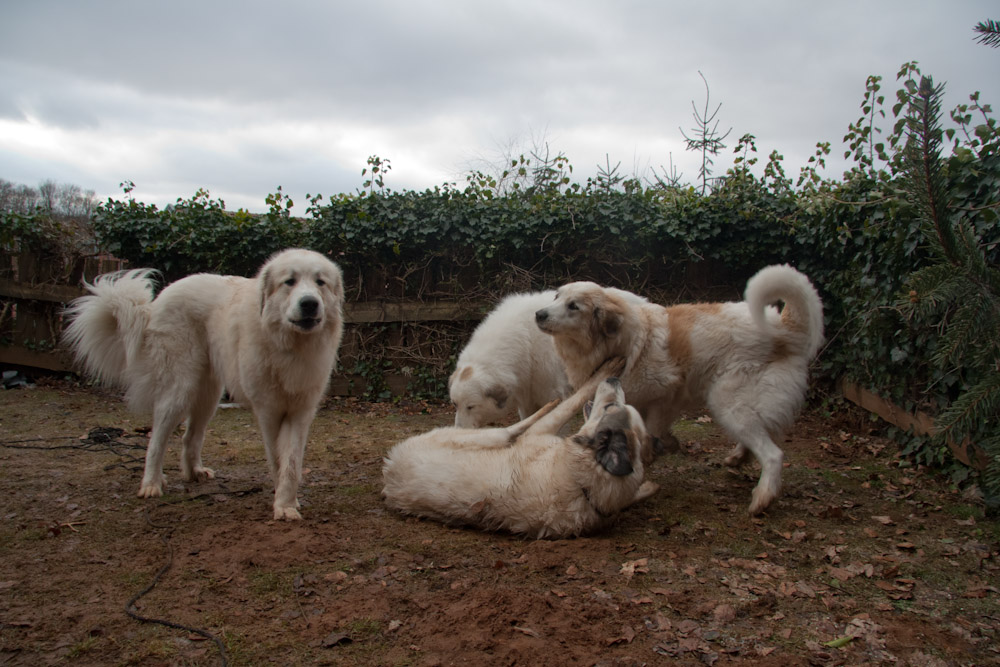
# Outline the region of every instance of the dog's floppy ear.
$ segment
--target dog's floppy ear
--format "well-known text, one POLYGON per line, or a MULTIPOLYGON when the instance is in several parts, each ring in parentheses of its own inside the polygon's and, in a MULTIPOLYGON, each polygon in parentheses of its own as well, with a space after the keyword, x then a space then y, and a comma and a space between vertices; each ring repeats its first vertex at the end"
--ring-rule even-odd
POLYGON ((599 304, 595 304, 593 311, 593 325, 596 333, 602 338, 608 338, 617 334, 620 330, 624 321, 624 315, 621 306, 617 303, 610 299, 604 297, 599 304))
POLYGON ((597 438, 597 444, 596 459, 610 474, 618 476, 627 476, 633 472, 633 467, 630 459, 628 438, 627 433, 619 429, 599 431, 597 438))
POLYGON ((267 298, 271 291, 270 282, 272 280, 270 266, 265 266, 258 275, 258 285, 260 300, 260 312, 263 314, 267 298))
POLYGON ((580 434, 573 437, 573 441, 594 450, 596 461, 609 473, 616 476, 626 476, 634 472, 629 452, 628 434, 622 429, 600 429, 594 438, 590 439, 580 434))
POLYGON ((333 273, 333 278, 331 282, 331 288, 334 298, 342 303, 345 298, 345 288, 342 273, 338 266, 334 265, 336 269, 333 273))
POLYGON ((508 392, 502 387, 498 387, 494 386, 484 392, 485 397, 494 401, 499 409, 504 409, 508 398, 508 392))

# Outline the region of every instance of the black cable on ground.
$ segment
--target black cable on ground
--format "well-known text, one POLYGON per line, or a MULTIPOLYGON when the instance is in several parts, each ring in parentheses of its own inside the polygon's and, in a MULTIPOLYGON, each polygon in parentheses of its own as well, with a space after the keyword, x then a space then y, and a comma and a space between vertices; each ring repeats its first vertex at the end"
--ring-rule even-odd
MULTIPOLYGON (((188 626, 168 620, 143 616, 134 610, 136 602, 154 589, 157 584, 172 565, 174 552, 168 538, 161 532, 159 536, 167 551, 167 561, 159 570, 148 585, 131 598, 126 604, 124 610, 129 617, 140 622, 160 625, 174 629, 181 630, 201 636, 213 642, 219 652, 220 664, 224 667, 229 666, 224 643, 217 637, 205 630, 188 626)), ((155 524, 150 517, 150 512, 147 508, 145 515, 147 524, 154 529, 165 530, 172 534, 172 528, 155 524)))
MULTIPOLYGON (((108 465, 105 470, 115 467, 127 467, 126 463, 142 463, 142 459, 124 453, 115 448, 140 449, 145 450, 145 445, 120 442, 119 437, 146 437, 140 434, 124 434, 123 429, 99 427, 91 430, 86 438, 71 436, 62 436, 43 438, 32 438, 0 441, 0 446, 13 449, 56 450, 74 449, 91 452, 106 451, 129 460, 108 465), (57 440, 77 440, 79 444, 57 445, 33 445, 28 443, 59 441, 57 440)), ((205 630, 184 625, 173 621, 144 616, 135 610, 136 602, 152 591, 173 564, 174 550, 168 538, 172 531, 172 527, 154 524, 150 516, 150 511, 147 507, 145 514, 146 523, 152 528, 160 531, 167 531, 167 536, 162 532, 157 535, 167 550, 167 561, 158 571, 148 585, 132 597, 126 604, 124 610, 127 616, 139 622, 155 624, 195 634, 213 642, 218 650, 221 666, 228 667, 228 660, 224 644, 219 638, 205 630)), ((255 486, 233 491, 215 491, 211 495, 229 494, 242 495, 261 491, 262 487, 255 486)), ((199 494, 181 499, 189 501, 211 494, 199 494)), ((160 503, 157 507, 173 504, 178 501, 160 503)))

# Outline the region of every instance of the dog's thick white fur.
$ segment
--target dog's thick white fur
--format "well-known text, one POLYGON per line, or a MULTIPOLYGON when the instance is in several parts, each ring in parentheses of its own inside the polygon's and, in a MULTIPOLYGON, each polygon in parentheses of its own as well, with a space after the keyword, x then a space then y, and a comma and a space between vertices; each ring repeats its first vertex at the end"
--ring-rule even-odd
MULTIPOLYGON (((535 323, 535 312, 551 304, 557 295, 555 290, 513 294, 504 298, 477 327, 458 357, 455 370, 449 378, 450 398, 456 409, 455 427, 478 428, 488 424, 501 423, 514 411, 523 420, 550 401, 568 396, 571 390, 552 338, 539 330, 535 323)), ((644 298, 622 290, 613 291, 633 303, 647 303, 644 298)))
POLYGON ((783 452, 774 442, 793 422, 803 402, 807 386, 808 367, 823 342, 823 316, 821 300, 808 279, 789 265, 767 266, 748 281, 744 302, 688 304, 668 306, 630 304, 595 283, 577 282, 560 287, 555 303, 535 313, 538 328, 552 336, 571 385, 583 383, 606 358, 624 356, 628 362, 621 378, 630 402, 640 411, 651 434, 668 439, 670 426, 684 410, 705 406, 737 445, 725 463, 738 466, 752 452, 763 467, 748 510, 754 515, 766 509, 780 492, 783 452), (770 306, 779 300, 785 304, 781 311, 770 306))
POLYGON ((75 300, 67 310, 71 321, 63 336, 87 372, 108 383, 125 387, 131 409, 153 414, 153 424, 139 497, 162 496, 167 482, 161 470, 167 439, 182 421, 187 421, 182 443, 181 470, 186 481, 214 478, 214 472, 202 465, 201 452, 206 429, 224 390, 253 409, 261 431, 275 487, 274 519, 300 519, 297 495, 308 432, 335 364, 343 330, 343 280, 340 268, 321 254, 299 248, 278 252, 267 261, 254 279, 199 273, 174 282, 153 299, 153 270, 141 269, 103 275, 86 287, 91 294, 75 300))
POLYGON ((446 426, 395 444, 385 458, 383 496, 390 507, 407 514, 435 519, 450 524, 470 525, 488 530, 502 530, 537 538, 562 538, 590 533, 608 524, 622 509, 653 494, 658 488, 653 482, 643 482, 643 450, 653 446, 637 411, 626 404, 620 381, 607 377, 614 362, 607 364, 559 406, 552 401, 527 419, 505 428, 466 429, 446 426), (564 438, 555 434, 578 412, 592 395, 595 403, 578 434, 564 438))
POLYGON ((534 323, 534 312, 552 302, 556 291, 514 294, 507 297, 479 324, 458 358, 455 370, 449 378, 450 398, 456 409, 455 427, 474 428, 504 421, 511 412, 516 411, 521 419, 528 417, 550 401, 569 395, 569 387, 561 361, 557 355, 552 338, 540 331, 534 323))

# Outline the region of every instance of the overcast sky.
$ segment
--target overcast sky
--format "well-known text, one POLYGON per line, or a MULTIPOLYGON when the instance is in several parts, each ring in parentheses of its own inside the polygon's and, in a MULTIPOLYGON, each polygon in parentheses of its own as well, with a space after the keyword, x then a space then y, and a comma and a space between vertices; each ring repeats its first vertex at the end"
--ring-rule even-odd
MULTIPOLYGON (((100 198, 122 198, 119 182, 132 180, 137 200, 162 206, 206 188, 230 209, 266 210, 265 197, 281 185, 301 214, 306 194, 356 192, 370 154, 391 160, 388 188, 421 190, 450 181, 465 186, 465 174, 541 144, 568 157, 581 184, 607 159, 629 176, 674 163, 686 182, 697 179, 697 157, 685 149, 682 133, 693 127, 692 104, 704 105, 706 76, 722 131, 733 128, 715 171, 723 174, 740 135, 754 133, 762 164, 772 149, 784 154, 786 173, 794 177, 820 141, 832 142, 834 157, 842 156, 846 127, 858 118, 867 76, 881 74, 888 107, 892 106, 899 67, 910 60, 947 87, 946 112, 976 91, 1000 110, 1000 51, 975 43, 972 29, 978 21, 1000 18, 997 1, 865 0, 821 3, 800 0, 592 1, 371 0, 367 2, 174 0, 170 2, 0 0, 0 178, 34 187, 46 179, 94 190, 100 198)), ((826 175, 839 178, 845 163, 834 158, 826 175)))

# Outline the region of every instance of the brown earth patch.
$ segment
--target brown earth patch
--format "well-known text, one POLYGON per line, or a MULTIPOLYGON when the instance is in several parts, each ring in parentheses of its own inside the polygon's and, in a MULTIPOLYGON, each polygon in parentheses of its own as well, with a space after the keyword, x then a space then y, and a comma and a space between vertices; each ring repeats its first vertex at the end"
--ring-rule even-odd
POLYGON ((609 531, 575 540, 531 541, 400 517, 381 503, 381 457, 397 440, 452 421, 447 407, 407 402, 391 405, 331 399, 320 412, 311 434, 302 497, 304 522, 270 522, 272 487, 252 416, 243 409, 219 410, 206 443, 205 462, 219 474, 214 481, 187 486, 178 479, 176 441, 167 456, 168 496, 153 500, 136 499, 147 420, 128 413, 117 395, 61 382, 50 382, 0 396, 0 665, 215 665, 221 658, 213 643, 189 631, 138 622, 125 614, 125 606, 168 561, 171 566, 136 606, 138 613, 205 631, 222 640, 230 664, 537 665, 749 664, 754 665, 981 665, 998 663, 998 527, 975 505, 925 470, 901 466, 892 443, 873 434, 871 422, 804 415, 787 439, 784 494, 763 518, 745 515, 757 470, 732 471, 721 464, 730 446, 707 419, 686 422, 677 429, 685 450, 654 463, 649 477, 663 487, 658 495, 626 512, 609 531), (95 427, 120 427, 125 433, 102 444, 82 439, 95 427))

